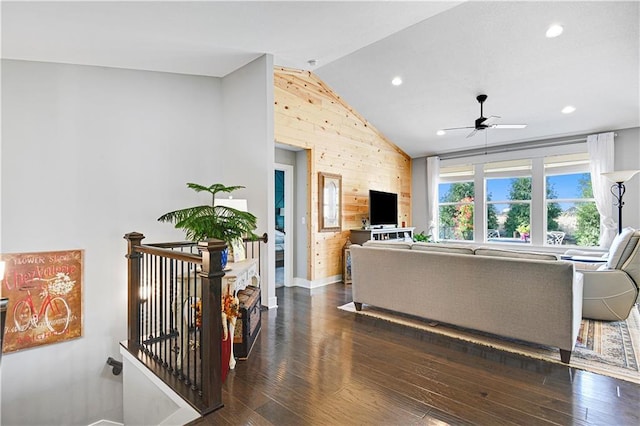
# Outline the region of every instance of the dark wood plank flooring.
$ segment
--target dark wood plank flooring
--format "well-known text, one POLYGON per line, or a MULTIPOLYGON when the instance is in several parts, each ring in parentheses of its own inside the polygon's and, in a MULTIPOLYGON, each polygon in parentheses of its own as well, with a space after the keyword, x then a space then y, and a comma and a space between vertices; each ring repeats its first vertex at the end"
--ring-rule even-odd
POLYGON ((351 301, 351 288, 339 283, 318 289, 277 288, 278 310, 262 311, 262 330, 248 361, 239 361, 223 386, 223 408, 193 423, 199 425, 350 425, 481 424, 640 425, 640 385, 470 344, 338 310, 337 306, 351 301))

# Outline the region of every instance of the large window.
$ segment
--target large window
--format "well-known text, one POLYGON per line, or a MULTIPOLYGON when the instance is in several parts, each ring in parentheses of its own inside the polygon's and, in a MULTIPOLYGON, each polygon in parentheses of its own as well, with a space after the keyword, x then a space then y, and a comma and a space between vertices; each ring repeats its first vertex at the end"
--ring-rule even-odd
POLYGON ((545 181, 547 193, 546 205, 547 213, 547 234, 546 243, 554 245, 567 244, 582 246, 597 246, 600 232, 600 216, 597 210, 593 196, 590 173, 587 171, 589 162, 587 154, 581 154, 550 157, 545 158, 545 181))
POLYGON ((487 240, 495 242, 517 242, 530 243, 532 186, 531 169, 531 160, 515 160, 484 164, 486 217, 487 225, 487 240))
POLYGON ((475 192, 473 178, 473 165, 463 165, 454 167, 442 168, 440 172, 439 197, 439 238, 447 240, 474 240, 474 204, 475 192))
POLYGON ((549 245, 574 245, 588 247, 598 245, 600 220, 592 193, 587 152, 574 152, 525 159, 503 158, 494 158, 499 161, 478 161, 486 158, 472 158, 474 164, 460 164, 460 161, 441 161, 439 191, 439 238, 445 240, 472 240, 477 242, 549 245))

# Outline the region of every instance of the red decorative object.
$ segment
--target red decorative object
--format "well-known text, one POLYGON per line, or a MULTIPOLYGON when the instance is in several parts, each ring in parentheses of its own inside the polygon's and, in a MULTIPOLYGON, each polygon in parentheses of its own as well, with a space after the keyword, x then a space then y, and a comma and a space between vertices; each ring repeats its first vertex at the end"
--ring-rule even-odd
POLYGON ((229 371, 229 366, 231 350, 232 339, 231 335, 221 341, 221 376, 222 382, 225 382, 229 371))

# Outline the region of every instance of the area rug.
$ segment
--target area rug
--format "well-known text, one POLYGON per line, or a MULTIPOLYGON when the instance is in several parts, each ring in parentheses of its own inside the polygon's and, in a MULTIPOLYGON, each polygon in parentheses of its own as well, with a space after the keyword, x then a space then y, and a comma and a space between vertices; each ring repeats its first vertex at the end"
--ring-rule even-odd
MULTIPOLYGON (((636 305, 626 321, 610 322, 583 319, 578 337, 570 363, 571 367, 632 382, 640 384, 640 314, 636 305)), ((444 324, 429 322, 413 317, 364 305, 361 311, 356 311, 353 302, 338 307, 338 309, 391 322, 399 325, 411 327, 461 340, 556 363, 562 364, 558 349, 506 339, 500 337, 444 324)))

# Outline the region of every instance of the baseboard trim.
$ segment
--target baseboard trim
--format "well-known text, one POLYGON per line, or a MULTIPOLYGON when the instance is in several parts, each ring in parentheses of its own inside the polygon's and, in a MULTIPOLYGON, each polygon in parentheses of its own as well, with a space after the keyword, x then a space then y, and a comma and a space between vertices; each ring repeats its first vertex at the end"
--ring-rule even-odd
POLYGON ((296 277, 294 277, 292 284, 286 287, 295 287, 310 288, 310 282, 307 280, 302 278, 296 277))
POLYGON ((313 289, 340 282, 342 281, 342 275, 336 275, 312 281, 297 277, 293 278, 293 284, 289 287, 300 287, 312 290, 313 289))
POLYGON ((268 304, 267 308, 270 309, 276 309, 278 306, 277 301, 277 297, 270 297, 268 300, 268 304))

